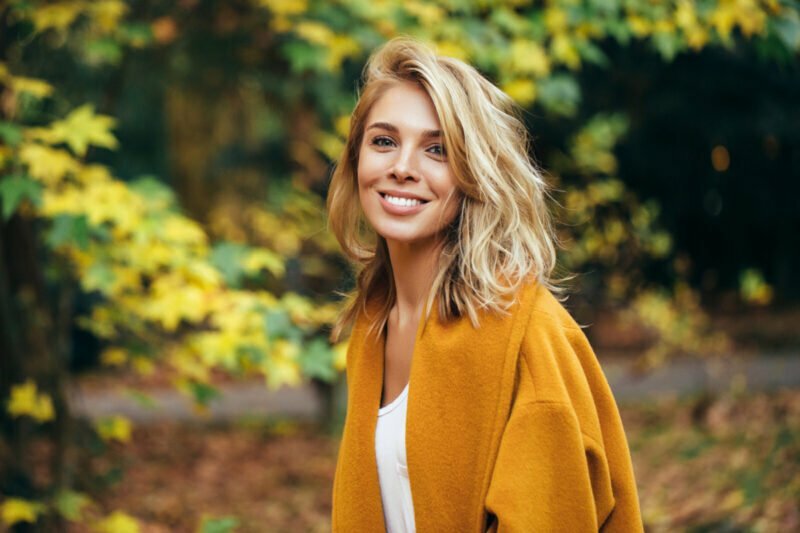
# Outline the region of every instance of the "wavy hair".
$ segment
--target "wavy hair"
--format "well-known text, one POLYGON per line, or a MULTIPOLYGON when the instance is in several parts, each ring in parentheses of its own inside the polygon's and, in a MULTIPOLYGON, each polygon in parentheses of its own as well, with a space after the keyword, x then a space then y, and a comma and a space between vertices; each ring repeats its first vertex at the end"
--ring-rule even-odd
POLYGON ((408 36, 400 36, 387 42, 373 52, 363 70, 363 82, 351 120, 345 147, 332 173, 327 199, 328 225, 356 270, 356 288, 345 294, 347 302, 329 337, 335 343, 346 327, 354 321, 360 310, 367 311, 367 302, 375 299, 380 312, 370 318, 370 330, 383 330, 397 298, 386 240, 372 230, 362 211, 359 198, 357 172, 360 149, 369 112, 384 93, 399 82, 415 82, 427 92, 433 103, 442 129, 449 165, 461 197, 461 204, 457 217, 443 233, 444 242, 431 288, 425 303, 425 317, 429 316, 435 301, 441 321, 468 315, 474 327, 479 327, 478 313, 481 309, 506 313, 519 289, 527 281, 536 281, 556 293, 563 291, 550 276, 556 266, 556 248, 560 246, 548 208, 549 186, 529 154, 531 140, 521 117, 521 110, 511 98, 468 64, 458 59, 438 55, 426 44, 408 36))

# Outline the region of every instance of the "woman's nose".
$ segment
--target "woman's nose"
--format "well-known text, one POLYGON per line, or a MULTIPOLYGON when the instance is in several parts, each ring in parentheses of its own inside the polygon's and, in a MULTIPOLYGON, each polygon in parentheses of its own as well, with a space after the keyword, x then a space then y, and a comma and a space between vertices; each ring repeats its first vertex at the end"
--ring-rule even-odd
POLYGON ((399 151, 391 170, 392 177, 398 180, 403 181, 409 178, 415 180, 419 180, 419 175, 416 169, 412 154, 408 151, 399 151))

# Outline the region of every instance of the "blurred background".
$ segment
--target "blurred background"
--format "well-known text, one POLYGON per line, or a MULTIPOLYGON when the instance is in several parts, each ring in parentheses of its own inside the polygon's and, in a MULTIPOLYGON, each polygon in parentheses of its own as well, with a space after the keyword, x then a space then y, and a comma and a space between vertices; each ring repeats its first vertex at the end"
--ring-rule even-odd
POLYGON ((353 287, 353 274, 326 226, 325 196, 332 166, 343 146, 362 68, 371 50, 395 35, 410 34, 474 65, 522 106, 533 140, 532 155, 555 188, 554 210, 565 247, 560 254, 561 273, 577 273, 565 305, 585 329, 618 400, 631 449, 647 531, 788 531, 800 529, 800 241, 800 3, 794 0, 551 0, 405 0, 58 1, 6 0, 0 9, 0 531, 135 531, 329 531, 332 481, 344 410, 346 341, 332 345, 327 338, 341 304, 337 293, 353 287))

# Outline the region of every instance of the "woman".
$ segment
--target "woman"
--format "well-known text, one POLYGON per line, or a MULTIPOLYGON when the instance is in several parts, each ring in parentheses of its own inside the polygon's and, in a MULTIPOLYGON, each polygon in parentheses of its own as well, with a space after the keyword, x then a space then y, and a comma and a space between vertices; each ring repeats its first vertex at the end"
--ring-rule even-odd
POLYGON ((333 531, 529 532, 643 531, 630 454, 615 401, 596 358, 581 329, 552 293, 560 290, 550 277, 555 265, 556 242, 546 203, 546 183, 528 155, 528 134, 511 99, 463 61, 440 56, 408 36, 389 41, 372 55, 365 69, 365 82, 351 120, 349 137, 330 184, 328 204, 330 226, 346 254, 359 267, 357 286, 331 337, 337 341, 346 325, 354 323, 347 355, 348 409, 333 483, 333 531))

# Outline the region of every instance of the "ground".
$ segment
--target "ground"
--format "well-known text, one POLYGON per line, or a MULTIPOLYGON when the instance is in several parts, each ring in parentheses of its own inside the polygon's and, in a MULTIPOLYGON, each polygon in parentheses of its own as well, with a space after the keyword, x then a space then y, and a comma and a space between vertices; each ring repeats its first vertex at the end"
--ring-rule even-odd
MULTIPOLYGON (((285 421, 246 420, 214 425, 163 423, 137 426, 130 443, 113 447, 110 453, 92 460, 88 469, 98 485, 95 497, 106 512, 122 508, 142 521, 144 532, 194 532, 203 515, 238 517, 238 532, 287 531, 329 531, 330 497, 338 440, 306 425, 285 421)), ((800 531, 800 390, 780 392, 661 400, 620 406, 631 450, 645 523, 649 532, 757 531, 800 531)))

